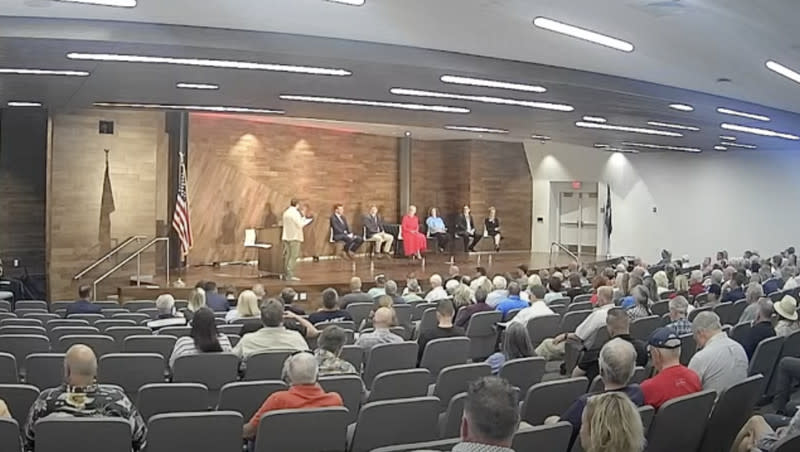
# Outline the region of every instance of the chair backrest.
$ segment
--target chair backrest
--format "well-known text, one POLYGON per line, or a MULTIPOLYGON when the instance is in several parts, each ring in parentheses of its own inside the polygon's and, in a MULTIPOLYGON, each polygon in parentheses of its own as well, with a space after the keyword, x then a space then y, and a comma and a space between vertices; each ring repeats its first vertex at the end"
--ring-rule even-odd
POLYGON ((14 326, 27 327, 43 327, 43 324, 40 320, 31 318, 9 318, 0 320, 0 327, 14 326))
POLYGON ((451 398, 457 394, 467 391, 469 383, 480 378, 491 374, 491 367, 486 363, 479 363, 462 364, 445 367, 441 370, 436 381, 432 395, 439 398, 440 402, 440 411, 446 410, 451 398))
POLYGON ((206 386, 198 383, 156 383, 144 385, 139 390, 136 405, 143 418, 147 421, 151 416, 162 413, 204 411, 208 409, 208 390, 206 386))
POLYGON ((214 451, 236 451, 241 449, 243 416, 239 413, 234 411, 215 411, 207 412, 169 413, 152 416, 148 422, 147 443, 147 452, 194 452, 203 450, 214 451))
POLYGON ((515 359, 504 362, 499 371, 499 376, 506 379, 511 385, 519 388, 521 394, 527 394, 528 389, 533 385, 540 382, 545 373, 546 360, 541 357, 528 357, 515 359))
POLYGON ((138 325, 151 319, 149 315, 135 312, 130 312, 128 313, 117 313, 112 315, 111 319, 132 320, 138 325))
POLYGON ((535 450, 550 451, 566 451, 569 445, 573 430, 572 426, 569 422, 563 421, 550 425, 545 425, 535 426, 530 428, 520 429, 514 436, 512 444, 512 449, 516 451, 531 451, 535 450))
POLYGON ((145 300, 135 300, 131 301, 124 302, 120 307, 125 308, 132 312, 138 311, 142 309, 148 309, 155 308, 155 301, 145 300))
POLYGON ((643 432, 646 438, 647 434, 648 435, 651 424, 652 426, 652 421, 655 415, 655 408, 649 405, 644 406, 638 407, 638 411, 642 420, 643 428, 643 432))
POLYGON ((430 441, 438 438, 439 431, 438 424, 439 400, 434 397, 419 397, 404 399, 373 402, 365 404, 359 413, 358 418, 350 447, 350 452, 367 452, 382 446, 407 442, 415 442, 430 441))
POLYGON ((630 325, 630 333, 632 337, 646 342, 654 330, 662 326, 662 321, 660 317, 656 315, 635 319, 630 325))
POLYGON ((470 344, 469 357, 474 360, 481 360, 486 358, 492 354, 496 349, 498 337, 498 331, 496 324, 502 320, 502 313, 498 311, 487 311, 473 314, 470 319, 466 332, 466 336, 470 339, 470 344))
POLYGON ((542 424, 547 417, 553 415, 561 416, 577 397, 585 393, 589 382, 586 377, 581 377, 540 383, 530 386, 523 403, 521 414, 522 420, 532 425, 542 424))
POLYGON ((702 306, 704 307, 700 307, 693 310, 689 313, 688 318, 689 321, 693 321, 694 319, 700 312, 711 311, 713 307, 711 306, 702 306))
POLYGON ((97 301, 91 302, 95 305, 100 306, 102 310, 109 309, 122 309, 120 305, 117 301, 111 300, 103 300, 101 301, 97 301))
POLYGON ((50 331, 55 328, 60 327, 73 327, 80 326, 89 327, 90 325, 87 320, 77 319, 69 319, 55 318, 57 319, 48 320, 45 324, 46 330, 50 331))
POLYGON ((674 290, 668 290, 659 294, 659 299, 662 300, 668 300, 671 296, 675 294, 677 292, 674 290))
POLYGON ((430 330, 436 328, 438 322, 436 318, 436 310, 435 305, 434 307, 428 308, 422 314, 420 322, 417 326, 416 333, 416 337, 418 337, 422 331, 430 330))
POLYGON ((382 447, 374 449, 372 452, 413 452, 422 450, 427 451, 450 451, 460 442, 460 438, 451 438, 447 439, 414 443, 409 443, 382 447))
POLYGON ((50 343, 46 336, 40 335, 0 335, 0 352, 5 352, 14 355, 17 365, 21 367, 20 372, 24 374, 25 364, 25 360, 27 356, 33 353, 45 353, 50 351, 50 343))
POLYGON ((36 399, 39 395, 39 389, 33 386, 25 384, 2 384, 0 387, 0 397, 6 404, 13 418, 22 426, 25 424, 31 407, 36 399))
MULTIPOLYGON (((781 336, 776 336, 762 340, 757 346, 749 364, 748 375, 750 376, 760 374, 764 376, 764 380, 768 383, 772 377, 773 373, 778 361, 785 338, 781 336)), ((767 389, 766 384, 763 389, 767 389)))
POLYGON ((146 384, 164 382, 165 359, 159 354, 155 353, 111 353, 103 356, 99 359, 97 380, 101 383, 119 385, 130 397, 134 398, 140 387, 146 384))
POLYGON ((112 337, 120 350, 124 348, 124 342, 127 337, 139 335, 148 335, 152 333, 150 329, 144 326, 111 326, 106 329, 103 334, 107 335, 112 337))
POLYGON ((255 452, 288 451, 296 452, 341 451, 346 450, 348 413, 345 407, 328 407, 324 408, 292 410, 279 410, 266 413, 260 420, 255 443, 255 452), (314 425, 314 434, 308 434, 308 427, 314 425))
POLYGON ((453 396, 448 403, 446 411, 440 417, 439 425, 441 438, 450 438, 459 437, 464 408, 467 396, 466 391, 453 396))
POLYGON ((280 380, 282 377, 282 371, 284 363, 291 353, 288 351, 269 351, 252 354, 248 357, 244 374, 243 380, 247 381, 266 380, 280 380))
POLYGON ((165 335, 137 335, 125 337, 123 344, 123 352, 140 353, 159 353, 167 360, 169 360, 177 338, 173 336, 165 335))
POLYGON ((43 389, 59 386, 64 380, 64 353, 34 353, 27 356, 25 361, 26 373, 26 383, 37 387, 43 389))
POLYGON ((592 294, 579 294, 581 295, 577 295, 572 299, 572 303, 576 303, 588 301, 591 301, 592 294))
POLYGON ((574 332, 578 325, 579 325, 591 314, 592 310, 579 310, 575 311, 569 311, 565 314, 561 320, 560 332, 574 332))
POLYGON ((32 309, 44 311, 48 311, 48 307, 47 302, 43 301, 31 300, 19 300, 14 304, 15 311, 19 309, 32 309))
POLYGON ((589 301, 585 301, 581 302, 574 302, 569 304, 567 310, 568 313, 571 312, 587 310, 592 310, 594 305, 589 301))
POLYGON ((536 347, 545 339, 554 337, 560 333, 560 327, 561 317, 557 314, 550 314, 548 315, 540 316, 529 320, 526 325, 529 337, 533 346, 536 347))
POLYGON ((772 452, 795 452, 800 450, 800 434, 784 438, 783 438, 775 444, 775 448, 772 452))
POLYGON ((648 452, 695 451, 700 446, 716 396, 716 392, 709 390, 672 399, 661 406, 653 421, 648 437, 648 452))
POLYGON ((729 335, 731 338, 740 343, 744 343, 744 342, 749 334, 750 329, 752 328, 752 324, 749 322, 743 322, 735 325, 730 332, 729 335))
POLYGON ((25 314, 24 319, 33 319, 38 320, 44 325, 51 320, 59 319, 59 316, 57 314, 46 312, 38 312, 34 313, 29 313, 25 314))
POLYGON ((30 325, 9 325, 5 326, 0 326, 0 335, 46 335, 46 331, 44 327, 40 326, 30 325))
POLYGON ((173 376, 173 382, 191 382, 204 384, 210 391, 219 391, 224 384, 237 380, 238 372, 239 360, 237 356, 230 353, 221 352, 223 353, 204 353, 193 355, 182 356, 176 359, 174 363, 173 376))
POLYGON ((344 402, 344 406, 348 409, 348 424, 354 422, 360 406, 364 389, 364 385, 361 379, 358 375, 333 375, 319 378, 319 383, 326 392, 334 392, 339 394, 344 402))
POLYGON ((739 300, 734 303, 730 313, 729 314, 730 324, 734 325, 738 323, 739 319, 746 308, 747 308, 748 304, 746 299, 742 300, 739 300))
POLYGON ((103 418, 77 417, 48 417, 36 422, 36 452, 45 452, 79 451, 84 452, 130 452, 132 448, 132 431, 130 422, 124 419, 107 417, 103 418), (92 438, 88 442, 87 438, 92 438))
POLYGON ((48 336, 52 344, 57 344, 61 337, 69 335, 96 335, 100 334, 100 330, 96 327, 92 326, 62 326, 53 328, 49 331, 48 336))
POLYGON ((524 309, 522 308, 516 308, 518 309, 514 309, 510 310, 506 313, 505 320, 507 322, 512 320, 524 309))
POLYGON ((92 326, 96 321, 105 319, 105 316, 103 314, 83 313, 78 313, 74 314, 70 314, 67 318, 72 319, 78 319, 87 320, 92 326))
POLYGON ((724 390, 719 396, 714 407, 704 434, 700 452, 726 452, 730 450, 735 438, 742 426, 746 423, 762 392, 762 388, 765 382, 762 375, 754 375, 724 390))
MULTIPOLYGON (((191 332, 191 327, 187 326, 168 326, 158 330, 158 335, 162 335, 161 334, 173 336, 177 338, 188 336, 190 336, 191 332)), ((223 335, 226 332, 222 331, 223 335)), ((241 329, 239 328, 237 332, 241 329)))
POLYGON ((19 424, 15 419, 9 418, 0 418, 0 443, 4 451, 13 452, 22 452, 22 447, 20 439, 20 428, 19 424))
POLYGON ((0 352, 0 384, 18 384, 18 367, 14 355, 6 352, 0 352))
POLYGON ((16 314, 12 312, 0 311, 0 319, 11 319, 20 318, 16 314))
POLYGON ((65 309, 74 302, 72 301, 54 301, 50 303, 49 307, 49 311, 54 313, 59 310, 65 309))
POLYGON ((117 352, 117 348, 113 338, 105 335, 85 335, 69 335, 63 336, 59 339, 55 348, 59 352, 66 352, 72 345, 81 344, 91 347, 98 359, 104 355, 109 353, 113 353, 117 352))
POLYGON ((368 302, 349 303, 345 309, 351 316, 355 325, 360 325, 362 321, 368 317, 374 306, 374 303, 368 302))
POLYGON ((680 363, 687 367, 691 359, 694 355, 696 351, 697 347, 693 334, 689 333, 680 336, 681 342, 681 348, 680 363))
POLYGON ((359 346, 355 345, 344 345, 340 354, 340 358, 349 362, 357 369, 360 374, 363 365, 364 357, 364 353, 363 349, 359 346))
POLYGON ((121 308, 103 308, 101 312, 104 316, 107 319, 111 319, 115 314, 119 314, 122 313, 122 314, 131 312, 127 309, 121 308))
POLYGON ((375 377, 379 374, 386 371, 416 368, 418 349, 418 343, 409 341, 399 343, 381 344, 373 347, 367 354, 363 379, 368 388, 370 388, 375 377))
POLYGON ((466 363, 469 358, 470 342, 467 337, 452 337, 448 338, 435 339, 427 343, 420 362, 420 367, 428 369, 431 373, 432 383, 438 376, 440 371, 446 367, 454 365, 466 363))
POLYGON ((735 319, 733 319, 734 308, 734 304, 731 302, 724 302, 726 303, 721 303, 713 307, 713 312, 717 314, 720 319, 722 324, 735 325, 738 321, 738 317, 735 319))
POLYGON ((428 391, 430 376, 430 372, 426 369, 405 369, 403 370, 395 370, 383 372, 374 378, 367 402, 396 399, 426 396, 428 391))
POLYGON ((556 304, 569 305, 573 302, 572 301, 569 297, 563 296, 560 298, 554 299, 548 304, 556 304))
POLYGON ((108 328, 115 327, 133 327, 137 326, 136 322, 132 320, 128 319, 106 319, 102 320, 95 321, 94 327, 98 328, 100 332, 105 332, 108 328))
POLYGON ((650 307, 652 314, 660 317, 669 312, 669 300, 663 300, 655 303, 650 307))
POLYGON ((17 317, 23 317, 28 314, 35 313, 41 313, 46 312, 39 309, 26 309, 23 308, 19 309, 15 309, 14 313, 15 313, 17 317))
POLYGON ((267 381, 233 382, 225 384, 220 391, 217 409, 221 410, 234 411, 240 413, 245 420, 249 421, 263 403, 272 393, 288 389, 288 386, 283 381, 277 380, 271 380, 267 381))
MULTIPOLYGON (((425 311, 431 308, 436 308, 437 303, 425 302, 421 302, 414 305, 414 312, 412 316, 412 320, 417 321, 422 319, 424 315, 425 311)), ((432 318, 435 319, 435 310, 432 318)))
POLYGON ((414 308, 409 304, 394 304, 393 308, 395 312, 398 325, 409 327, 411 326, 414 308))

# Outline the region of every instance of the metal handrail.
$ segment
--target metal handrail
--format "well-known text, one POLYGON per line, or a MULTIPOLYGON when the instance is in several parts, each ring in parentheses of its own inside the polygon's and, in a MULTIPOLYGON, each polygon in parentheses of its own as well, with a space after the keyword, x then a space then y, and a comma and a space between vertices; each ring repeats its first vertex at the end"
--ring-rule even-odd
POLYGON ((118 245, 109 251, 104 255, 82 270, 76 274, 73 278, 73 280, 78 280, 90 271, 97 267, 99 265, 119 252, 125 247, 134 241, 138 242, 143 239, 147 239, 147 236, 139 235, 129 237, 118 245))
POLYGON ((552 262, 553 264, 553 247, 555 246, 564 251, 569 255, 580 265, 580 260, 578 256, 567 248, 567 247, 562 244, 558 242, 552 242, 550 247, 549 266, 551 268, 553 267, 552 262))
POLYGON ((141 261, 140 257, 142 253, 155 244, 159 242, 167 242, 166 251, 166 286, 170 285, 169 276, 169 237, 156 237, 147 243, 115 266, 99 277, 92 283, 93 287, 93 291, 95 302, 97 299, 97 285, 106 279, 122 267, 135 258, 137 259, 137 287, 141 285, 141 261))

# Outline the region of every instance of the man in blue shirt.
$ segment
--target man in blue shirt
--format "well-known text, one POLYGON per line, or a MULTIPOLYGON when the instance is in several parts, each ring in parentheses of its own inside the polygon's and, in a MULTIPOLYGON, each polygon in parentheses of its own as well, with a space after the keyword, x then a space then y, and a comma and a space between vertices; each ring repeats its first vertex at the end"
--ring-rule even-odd
POLYGON ((80 286, 78 291, 79 299, 71 304, 66 309, 66 316, 73 314, 78 314, 95 313, 100 314, 102 310, 100 306, 92 304, 89 300, 92 292, 90 286, 86 285, 80 286))
POLYGON ((225 296, 221 295, 217 292, 217 287, 216 283, 212 281, 209 281, 204 284, 204 289, 206 293, 206 306, 216 312, 228 312, 231 306, 225 296))
POLYGON ((516 281, 512 281, 507 288, 509 296, 498 304, 495 309, 501 312, 503 316, 504 321, 509 312, 515 309, 523 309, 529 306, 528 302, 525 301, 520 298, 520 293, 521 291, 520 286, 516 281))

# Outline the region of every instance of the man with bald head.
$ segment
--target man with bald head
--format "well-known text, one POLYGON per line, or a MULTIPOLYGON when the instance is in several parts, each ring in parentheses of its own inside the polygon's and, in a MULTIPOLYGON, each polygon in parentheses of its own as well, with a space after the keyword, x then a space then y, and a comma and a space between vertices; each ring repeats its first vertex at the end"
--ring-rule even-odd
POLYGON ((60 386, 42 391, 32 406, 24 430, 24 438, 27 450, 34 450, 36 421, 55 413, 63 416, 86 417, 115 417, 127 420, 131 424, 132 450, 136 452, 145 449, 147 428, 141 416, 123 391, 116 386, 96 384, 97 360, 92 349, 84 345, 75 344, 66 352, 64 363, 64 383, 60 386))
POLYGON ((373 321, 374 331, 372 332, 361 334, 358 338, 355 343, 366 351, 371 350, 374 346, 382 344, 403 342, 403 338, 389 331, 395 316, 392 308, 382 307, 375 311, 372 321, 373 321))

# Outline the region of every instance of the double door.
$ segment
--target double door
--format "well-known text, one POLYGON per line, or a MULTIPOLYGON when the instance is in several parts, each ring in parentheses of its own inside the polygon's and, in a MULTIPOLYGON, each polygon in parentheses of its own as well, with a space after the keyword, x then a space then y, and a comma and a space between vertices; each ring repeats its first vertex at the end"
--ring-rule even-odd
POLYGON ((597 254, 598 206, 598 194, 589 192, 561 191, 559 195, 559 242, 578 255, 587 254, 597 254))

